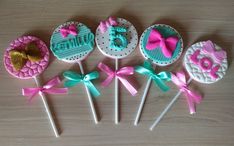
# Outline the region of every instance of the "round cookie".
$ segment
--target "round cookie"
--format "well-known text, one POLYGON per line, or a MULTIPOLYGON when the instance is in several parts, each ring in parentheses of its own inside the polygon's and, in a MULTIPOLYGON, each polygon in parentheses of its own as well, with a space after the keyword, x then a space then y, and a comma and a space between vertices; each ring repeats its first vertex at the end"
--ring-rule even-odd
POLYGON ((57 27, 54 31, 51 37, 50 44, 50 48, 53 53, 58 59, 69 63, 73 63, 84 59, 93 51, 94 47, 94 35, 88 27, 82 23, 71 21, 72 22, 67 22, 57 27))
POLYGON ((228 67, 227 56, 225 51, 220 47, 212 42, 213 41, 207 40, 209 41, 204 41, 196 43, 189 47, 187 51, 186 52, 184 59, 184 65, 186 69, 190 76, 191 77, 198 82, 208 84, 216 82, 222 78, 225 74, 228 67))
POLYGON ((183 42, 182 38, 178 32, 173 28, 170 26, 163 24, 155 24, 146 29, 142 34, 140 38, 140 44, 139 44, 142 55, 147 59, 151 60, 154 64, 161 66, 164 66, 169 65, 173 63, 177 60, 178 60, 182 53, 183 49, 183 42), (167 44, 164 45, 169 49, 162 49, 161 39, 162 40, 164 40, 167 44), (168 50, 170 51, 170 55, 167 54, 168 50))
MULTIPOLYGON (((134 26, 128 21, 122 18, 116 18, 110 17, 106 20, 101 22, 99 26, 96 30, 95 40, 98 48, 103 54, 111 58, 118 59, 124 58, 125 57, 132 53, 136 47, 138 43, 138 34, 134 26), (116 28, 117 32, 120 26, 118 34, 114 34, 117 36, 123 35, 122 39, 126 38, 126 40, 119 40, 123 42, 126 41, 126 44, 122 44, 123 47, 121 48, 117 47, 113 47, 111 44, 113 40, 115 41, 119 41, 117 40, 112 39, 111 30, 116 28), (104 28, 101 28, 101 24, 103 25, 104 28), (125 31, 123 30, 121 29, 125 29, 125 31)), ((118 38, 121 39, 121 37, 118 38)))
POLYGON ((6 69, 9 73, 15 77, 22 79, 27 79, 32 78, 38 75, 44 71, 48 65, 49 61, 49 51, 45 43, 38 38, 37 38, 33 36, 22 36, 11 42, 10 45, 6 50, 4 54, 4 64, 6 69), (36 56, 35 54, 35 50, 30 50, 24 49, 30 44, 32 44, 34 48, 32 49, 36 48, 36 56), (22 67, 20 68, 15 68, 19 65, 18 63, 20 62, 22 67), (15 67, 12 63, 16 64, 15 67))

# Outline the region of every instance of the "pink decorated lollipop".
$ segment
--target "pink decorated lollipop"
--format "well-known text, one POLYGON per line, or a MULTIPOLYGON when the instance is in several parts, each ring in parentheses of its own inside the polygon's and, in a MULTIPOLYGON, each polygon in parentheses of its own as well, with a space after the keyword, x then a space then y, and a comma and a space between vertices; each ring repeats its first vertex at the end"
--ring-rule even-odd
POLYGON ((49 62, 49 51, 45 43, 39 39, 33 36, 23 36, 11 42, 9 47, 6 50, 4 56, 4 64, 7 71, 12 75, 17 78, 23 79, 27 79, 34 78, 38 87, 34 88, 25 88, 22 90, 24 96, 28 96, 30 101, 36 94, 40 94, 44 104, 47 113, 54 132, 56 137, 60 137, 54 121, 44 93, 58 94, 62 93, 66 93, 67 88, 54 88, 54 86, 60 83, 60 81, 58 77, 55 78, 51 80, 45 85, 41 87, 39 87, 39 82, 37 76, 43 72, 47 67, 49 62))
POLYGON ((4 56, 4 64, 6 69, 9 73, 15 77, 22 79, 27 79, 35 77, 44 71, 48 65, 49 61, 49 52, 47 47, 44 42, 37 38, 32 36, 24 36, 17 39, 10 43, 10 45, 6 50, 4 56))

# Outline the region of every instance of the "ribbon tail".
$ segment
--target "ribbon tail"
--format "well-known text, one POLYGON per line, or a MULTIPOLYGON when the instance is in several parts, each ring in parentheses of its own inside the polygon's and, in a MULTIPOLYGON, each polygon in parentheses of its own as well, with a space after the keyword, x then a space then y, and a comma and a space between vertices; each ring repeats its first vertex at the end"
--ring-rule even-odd
POLYGON ((190 96, 187 96, 187 102, 189 107, 190 113, 191 114, 195 114, 196 112, 195 105, 190 96))
POLYGON ((185 90, 187 91, 184 91, 186 95, 187 99, 188 106, 190 111, 190 114, 195 114, 196 113, 195 104, 193 100, 193 98, 189 92, 190 91, 185 90))
POLYGON ((107 78, 100 84, 104 87, 108 86, 114 77, 115 75, 114 71, 113 71, 106 65, 101 62, 98 64, 98 68, 103 72, 107 74, 107 78))
POLYGON ((91 81, 87 81, 89 82, 84 82, 85 85, 88 89, 92 95, 92 96, 96 97, 100 95, 100 93, 97 89, 93 84, 91 81))
POLYGON ((202 98, 202 96, 198 94, 191 91, 188 91, 188 94, 192 97, 193 97, 194 102, 198 104, 201 102, 202 98))
POLYGON ((111 82, 114 76, 112 75, 108 76, 101 84, 101 86, 105 87, 109 85, 111 82))
POLYGON ((39 93, 37 92, 36 92, 30 96, 29 95, 27 99, 29 103, 31 102, 34 97, 39 93))
POLYGON ((155 84, 164 92, 168 91, 170 88, 160 79, 154 79, 155 84))
POLYGON ((48 82, 46 83, 47 84, 42 87, 48 89, 49 89, 53 87, 54 86, 58 85, 60 82, 61 84, 61 82, 58 76, 55 77, 48 82))
POLYGON ((30 103, 33 98, 39 93, 40 89, 38 88, 39 89, 35 88, 23 88, 22 91, 22 95, 27 97, 27 101, 30 103))
POLYGON ((46 93, 53 94, 67 94, 68 90, 68 88, 53 88, 45 90, 46 93))
POLYGON ((124 78, 119 76, 117 76, 118 78, 125 87, 131 94, 131 95, 135 96, 137 94, 137 90, 124 78))

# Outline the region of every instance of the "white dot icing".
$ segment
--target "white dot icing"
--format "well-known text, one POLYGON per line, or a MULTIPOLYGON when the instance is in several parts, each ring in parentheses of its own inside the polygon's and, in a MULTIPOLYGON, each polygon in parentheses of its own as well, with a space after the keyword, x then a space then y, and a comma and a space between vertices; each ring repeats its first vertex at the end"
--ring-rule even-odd
POLYGON ((127 37, 128 43, 127 47, 124 49, 120 51, 118 51, 114 49, 109 48, 110 40, 110 38, 108 30, 104 33, 101 33, 100 29, 98 27, 96 30, 96 34, 95 38, 96 44, 99 50, 105 55, 111 58, 118 59, 119 59, 123 58, 127 56, 131 53, 133 52, 136 47, 138 43, 138 35, 136 30, 134 26, 128 21, 122 18, 117 18, 118 26, 122 26, 127 28, 128 30, 126 34, 124 35, 127 37))

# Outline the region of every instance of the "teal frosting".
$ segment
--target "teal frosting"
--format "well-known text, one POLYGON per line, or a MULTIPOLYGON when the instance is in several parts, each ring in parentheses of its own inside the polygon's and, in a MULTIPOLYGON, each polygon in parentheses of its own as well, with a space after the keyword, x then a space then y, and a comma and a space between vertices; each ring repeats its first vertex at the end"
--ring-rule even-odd
POLYGON ((81 57, 87 54, 93 50, 94 46, 94 35, 90 30, 89 28, 82 24, 78 24, 76 25, 78 34, 76 36, 69 34, 67 37, 63 38, 59 31, 53 33, 52 37, 51 38, 51 43, 50 47, 53 53, 57 58, 61 60, 63 59, 70 58, 75 56, 79 56, 81 57))
POLYGON ((113 49, 117 49, 115 50, 120 51, 127 47, 128 43, 127 38, 122 34, 120 33, 126 33, 127 31, 128 30, 124 27, 116 26, 118 27, 116 27, 113 26, 109 28, 110 42, 109 48, 113 49))
POLYGON ((170 64, 175 60, 181 55, 182 47, 182 39, 181 39, 179 34, 173 29, 164 25, 156 25, 150 29, 147 30, 143 37, 143 39, 141 45, 141 46, 143 53, 146 57, 147 58, 153 61, 154 63, 162 65, 170 64), (152 29, 156 29, 161 33, 164 38, 166 38, 170 36, 175 36, 179 37, 179 40, 177 44, 173 54, 171 58, 166 58, 162 52, 160 47, 153 50, 147 50, 146 48, 146 44, 150 33, 152 29))

